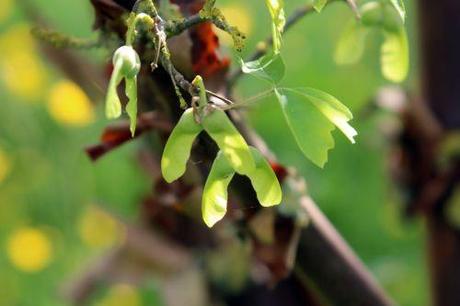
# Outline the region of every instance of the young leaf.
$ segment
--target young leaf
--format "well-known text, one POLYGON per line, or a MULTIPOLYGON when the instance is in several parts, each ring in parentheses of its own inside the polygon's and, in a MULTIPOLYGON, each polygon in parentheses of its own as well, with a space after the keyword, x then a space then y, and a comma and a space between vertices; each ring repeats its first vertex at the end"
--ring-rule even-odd
POLYGON ((360 7, 361 22, 363 26, 370 27, 380 27, 384 20, 386 13, 384 10, 385 6, 379 1, 371 1, 366 3, 360 7))
POLYGON ((232 166, 221 151, 217 155, 212 165, 211 170, 206 181, 203 191, 202 200, 202 216, 204 221, 208 227, 212 227, 216 223, 222 219, 225 215, 227 208, 228 190, 227 192, 228 186, 235 173, 232 166))
POLYGON ((277 55, 280 51, 282 43, 282 34, 286 22, 284 10, 284 0, 266 0, 266 4, 270 13, 272 20, 272 24, 273 46, 273 52, 277 55))
POLYGON ((202 126, 196 122, 194 118, 193 109, 190 108, 185 111, 169 137, 164 150, 161 161, 161 166, 162 174, 165 180, 170 183, 182 176, 186 169, 186 164, 190 156, 190 152, 195 139, 202 130, 202 126))
POLYGON ((245 63, 241 60, 242 69, 243 73, 250 74, 260 79, 265 80, 274 84, 278 84, 284 77, 285 73, 285 65, 283 60, 280 54, 268 54, 254 61, 249 62, 245 63))
POLYGON ((354 118, 349 109, 345 106, 336 98, 329 94, 313 88, 303 87, 305 88, 287 89, 304 97, 310 102, 331 122, 338 128, 340 129, 345 136, 349 139, 351 143, 355 143, 354 138, 357 134, 356 130, 351 126, 347 122, 354 118))
POLYGON ((353 18, 347 25, 344 29, 340 37, 335 51, 334 58, 335 62, 340 65, 356 63, 361 58, 364 51, 365 44, 365 40, 368 33, 368 29, 364 27, 358 22, 353 18))
POLYGON ((382 73, 386 79, 395 82, 402 82, 407 76, 409 68, 409 49, 406 31, 402 27, 397 31, 384 31, 384 42, 381 48, 381 65, 382 73))
POLYGON ((252 155, 246 142, 239 132, 227 116, 223 110, 215 109, 212 113, 204 117, 202 121, 203 126, 206 131, 216 143, 237 173, 244 175, 252 172, 255 166, 252 155))
POLYGON ((255 170, 248 174, 248 175, 255 190, 259 201, 262 206, 267 207, 277 205, 281 202, 282 198, 282 190, 278 180, 273 170, 267 161, 257 149, 250 147, 251 152, 255 162, 255 170))
POLYGON ((330 95, 321 91, 311 88, 301 88, 297 89, 287 89, 282 93, 275 91, 282 108, 287 122, 300 148, 306 157, 313 161, 318 166, 323 167, 327 160, 327 156, 328 150, 334 147, 334 141, 331 135, 334 125, 340 129, 349 139, 353 143, 357 133, 347 122, 353 118, 351 112, 341 103, 337 99, 330 95))
POLYGON ((111 77, 108 87, 105 106, 106 106, 105 111, 107 118, 111 119, 120 117, 122 108, 120 100, 117 93, 117 87, 123 78, 121 71, 123 64, 122 60, 117 60, 114 65, 113 71, 111 77))
POLYGON ((126 106, 126 111, 129 117, 130 121, 130 127, 131 135, 134 136, 137 122, 137 76, 135 76, 131 78, 125 78, 125 89, 126 95, 129 99, 129 101, 127 105, 126 106))
POLYGON ((304 99, 299 95, 288 92, 281 94, 277 89, 275 93, 280 103, 286 121, 296 141, 304 155, 312 161, 313 163, 322 168, 327 161, 327 156, 328 150, 334 147, 334 142, 331 133, 334 128, 333 124, 323 116, 315 106, 304 99))
POLYGON ((390 0, 391 3, 396 10, 400 16, 403 22, 405 21, 406 12, 405 7, 403 0, 390 0))
POLYGON ((314 0, 313 5, 314 8, 317 12, 321 12, 323 8, 324 8, 328 1, 329 0, 314 0))

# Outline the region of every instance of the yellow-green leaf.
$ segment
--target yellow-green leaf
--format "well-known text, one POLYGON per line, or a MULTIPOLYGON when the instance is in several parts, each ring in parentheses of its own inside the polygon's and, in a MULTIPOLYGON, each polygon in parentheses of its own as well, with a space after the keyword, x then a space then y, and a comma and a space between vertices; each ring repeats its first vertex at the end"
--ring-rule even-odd
POLYGON ((283 60, 280 54, 268 54, 254 61, 244 63, 241 59, 242 69, 243 73, 250 74, 256 77, 267 81, 274 84, 278 84, 284 77, 285 73, 285 65, 283 60))
POLYGON ((227 116, 224 111, 218 109, 214 109, 211 114, 205 116, 202 121, 202 125, 206 131, 216 143, 237 173, 245 175, 253 171, 254 167, 255 167, 252 155, 246 142, 242 136, 227 116))
POLYGON ((270 13, 272 20, 272 24, 273 46, 273 50, 275 54, 279 53, 281 48, 282 42, 282 34, 286 22, 284 8, 284 0, 266 0, 266 4, 270 13))
POLYGON ((405 29, 401 27, 398 31, 384 31, 384 42, 381 48, 381 65, 382 73, 386 79, 395 82, 402 82, 407 76, 409 68, 409 51, 407 35, 405 29))
POLYGON ((334 147, 334 141, 331 134, 335 124, 354 144, 354 137, 358 134, 347 122, 352 119, 352 114, 342 103, 332 96, 321 91, 311 88, 298 88, 294 89, 284 89, 281 94, 277 89, 275 92, 283 111, 286 120, 296 141, 304 155, 321 168, 327 162, 328 154, 328 150, 334 147))
POLYGON ((262 206, 267 207, 277 205, 281 202, 282 198, 282 190, 278 180, 273 170, 267 161, 257 149, 250 147, 251 152, 253 157, 255 161, 255 170, 248 174, 248 175, 255 190, 259 201, 262 206))
POLYGON ((335 51, 334 58, 335 62, 340 65, 345 64, 352 64, 357 62, 361 58, 364 51, 365 44, 365 40, 368 32, 368 29, 362 26, 359 22, 354 19, 352 19, 345 27, 340 37, 335 51))
POLYGON ((307 87, 303 87, 290 90, 302 96, 303 96, 310 102, 331 122, 338 128, 340 129, 345 136, 349 139, 351 143, 355 143, 354 137, 358 134, 352 126, 348 124, 348 121, 352 120, 353 116, 349 109, 333 96, 329 94, 319 90, 312 88, 307 87))
POLYGON ((127 96, 129 100, 127 105, 126 106, 126 111, 129 117, 130 121, 130 130, 133 137, 135 134, 136 127, 137 121, 137 99, 138 101, 137 92, 137 76, 135 76, 131 78, 125 78, 125 88, 126 96, 127 96))
POLYGON ((120 58, 118 61, 114 63, 114 67, 108 87, 107 95, 106 96, 105 109, 106 117, 110 119, 121 117, 120 116, 122 112, 122 108, 120 100, 117 92, 117 88, 123 77, 122 73, 121 75, 121 70, 123 66, 123 62, 120 58))
POLYGON ((204 221, 208 227, 212 227, 216 223, 224 217, 227 209, 228 191, 227 192, 228 186, 235 173, 233 168, 222 152, 219 152, 216 157, 212 165, 211 170, 206 181, 203 191, 202 200, 202 216, 204 221))
POLYGON ((335 126, 328 120, 321 113, 313 104, 306 101, 303 97, 291 92, 284 92, 275 91, 277 97, 280 103, 286 121, 297 143, 303 154, 315 164, 322 168, 327 161, 328 155, 328 150, 334 147, 334 142, 331 133, 335 126))
POLYGON ((328 1, 329 0, 314 0, 313 5, 314 8, 317 12, 321 12, 323 8, 324 8, 328 1))
POLYGON ((363 26, 370 27, 378 27, 382 26, 386 13, 384 4, 377 0, 378 1, 371 1, 366 3, 361 6, 359 10, 360 10, 361 18, 360 20, 363 26))
POLYGON ((183 175, 186 169, 186 165, 189 158, 192 146, 195 139, 202 130, 202 126, 196 122, 194 118, 193 109, 190 108, 185 111, 169 137, 164 150, 161 161, 161 168, 164 179, 169 183, 177 179, 183 175))

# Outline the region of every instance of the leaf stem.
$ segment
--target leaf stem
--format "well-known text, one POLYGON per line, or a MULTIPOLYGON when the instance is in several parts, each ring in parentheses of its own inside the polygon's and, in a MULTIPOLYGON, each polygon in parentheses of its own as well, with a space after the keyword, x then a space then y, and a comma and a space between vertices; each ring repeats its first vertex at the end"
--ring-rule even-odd
POLYGON ((237 103, 234 103, 230 105, 223 107, 219 107, 224 111, 237 108, 242 107, 247 105, 258 101, 270 95, 274 92, 275 88, 274 87, 267 90, 257 94, 242 101, 237 103))

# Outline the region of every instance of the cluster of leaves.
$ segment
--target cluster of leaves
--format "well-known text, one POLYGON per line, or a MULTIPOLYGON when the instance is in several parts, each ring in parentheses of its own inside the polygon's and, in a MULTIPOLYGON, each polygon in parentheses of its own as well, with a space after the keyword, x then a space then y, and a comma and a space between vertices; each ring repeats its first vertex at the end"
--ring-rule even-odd
POLYGON ((228 117, 225 112, 211 105, 208 101, 202 77, 197 76, 193 82, 200 90, 198 104, 186 110, 171 134, 166 144, 161 162, 161 167, 163 176, 167 182, 171 182, 179 178, 184 174, 194 140, 204 130, 217 144, 220 150, 213 163, 203 191, 202 202, 202 213, 204 222, 210 227, 223 218, 226 212, 228 195, 227 188, 235 173, 248 176, 252 183, 260 203, 267 207, 280 204, 282 195, 281 188, 274 172, 269 164, 258 150, 249 146, 228 117))
MULTIPOLYGON (((273 45, 272 52, 254 61, 246 63, 241 61, 242 71, 269 82, 273 91, 279 102, 287 123, 296 141, 304 155, 317 165, 323 167, 327 160, 328 150, 334 147, 334 141, 330 132, 337 126, 353 144, 357 132, 348 123, 353 117, 351 112, 336 98, 320 90, 307 87, 303 88, 283 88, 278 86, 285 74, 285 66, 281 56, 282 34, 286 22, 282 0, 265 0, 272 19, 273 45)), ((338 44, 334 59, 341 64, 347 64, 354 63, 359 60, 364 50, 365 37, 370 29, 377 28, 383 31, 385 39, 382 46, 381 57, 382 74, 389 80, 399 82, 406 78, 409 65, 409 55, 407 37, 404 27, 405 9, 402 0, 377 0, 365 4, 359 11, 361 18, 353 18, 345 30, 338 44)), ((319 13, 329 1, 325 0, 315 0, 313 6, 319 13)))
MULTIPOLYGON (((357 132, 348 123, 353 117, 347 107, 334 97, 317 89, 307 87, 299 88, 286 88, 278 86, 285 76, 285 65, 281 56, 282 34, 286 21, 282 0, 265 0, 272 19, 273 51, 254 61, 245 63, 241 61, 243 72, 254 76, 268 82, 280 105, 286 121, 299 147, 306 157, 318 166, 323 167, 327 161, 328 151, 335 145, 331 133, 335 126, 339 128, 349 139, 353 144, 357 132)), ((318 1, 317 7, 325 6, 325 2, 318 1)))
POLYGON ((383 76, 387 79, 394 82, 400 82, 404 80, 408 74, 409 64, 409 51, 407 35, 404 26, 405 14, 405 10, 402 0, 380 0, 368 2, 360 8, 361 19, 352 19, 345 28, 338 43, 335 54, 335 61, 339 64, 352 64, 358 61, 363 54, 365 47, 365 40, 371 30, 378 30, 382 32, 384 39, 381 48, 381 67, 383 76))
MULTIPOLYGON (((281 187, 274 172, 269 164, 258 150, 249 146, 228 117, 224 111, 208 103, 206 88, 201 77, 197 76, 192 83, 199 96, 194 96, 192 107, 185 110, 181 118, 171 134, 165 146, 161 162, 161 167, 163 176, 167 182, 173 182, 184 174, 192 146, 196 137, 203 131, 207 132, 212 139, 216 142, 220 150, 214 162, 203 190, 202 203, 203 220, 210 227, 223 218, 226 212, 228 193, 228 186, 235 173, 248 176, 253 185, 260 203, 266 207, 276 205, 281 202, 282 194, 281 187)), ((138 55, 132 46, 137 34, 137 27, 142 26, 153 31, 157 38, 155 41, 158 52, 163 52, 162 56, 169 57, 163 32, 157 25, 163 21, 156 14, 155 6, 150 6, 148 11, 153 17, 143 12, 133 13, 128 20, 128 30, 126 36, 126 44, 115 51, 113 58, 114 68, 109 85, 106 101, 106 115, 110 118, 118 118, 121 114, 121 103, 116 91, 121 80, 125 78, 125 86, 126 94, 129 99, 126 109, 131 122, 130 127, 133 136, 135 132, 137 112, 137 75, 140 70, 140 61, 138 55)), ((216 19, 218 24, 226 24, 225 20, 213 6, 215 1, 208 1, 200 14, 204 18, 211 18, 216 19)), ((229 27, 229 32, 232 36, 235 28, 229 27)), ((156 62, 150 66, 156 66, 156 62)), ((141 9, 140 4, 137 9, 141 9)))
MULTIPOLYGON (((192 83, 198 94, 192 98, 192 106, 185 111, 167 141, 161 163, 162 173, 166 181, 171 182, 179 178, 184 174, 192 146, 197 136, 204 131, 216 142, 220 150, 215 159, 203 190, 202 203, 202 213, 205 223, 210 227, 223 218, 226 212, 228 195, 228 186, 235 173, 249 177, 256 192, 259 201, 264 207, 280 204, 282 196, 281 188, 274 172, 260 152, 248 145, 245 140, 222 109, 208 101, 206 88, 201 77, 197 76, 192 83)), ((270 86, 269 94, 274 94, 278 101, 287 123, 296 141, 304 155, 317 165, 323 167, 327 160, 328 151, 335 145, 331 133, 336 126, 353 144, 357 131, 348 123, 353 117, 349 109, 333 96, 320 90, 308 87, 296 88, 286 88, 279 85, 285 74, 285 66, 281 55, 282 43, 282 34, 286 24, 283 0, 265 0, 272 22, 272 35, 273 47, 271 51, 257 60, 245 63, 241 59, 242 71, 267 82, 270 86)), ((385 39, 382 49, 382 69, 384 76, 393 81, 401 81, 406 77, 408 66, 408 51, 406 34, 403 26, 405 13, 402 2, 394 0, 376 0, 365 5, 360 9, 362 16, 361 20, 352 20, 340 40, 335 57, 338 63, 353 63, 359 59, 363 51, 364 39, 369 28, 379 28, 383 30, 385 39)), ((143 21, 149 27, 156 30, 158 49, 167 50, 166 41, 157 27, 158 21, 163 21, 158 17, 154 19, 142 12, 130 18, 127 37, 127 44, 116 51, 114 57, 114 68, 107 97, 107 116, 113 118, 121 115, 121 105, 115 90, 123 77, 126 81, 126 93, 130 100, 126 107, 131 120, 131 131, 134 136, 137 110, 136 76, 140 69, 139 58, 131 45, 136 32, 137 21, 143 21)), ((216 16, 218 23, 226 21, 219 11, 214 8, 215 0, 208 0, 200 13, 204 19, 216 16)), ((313 6, 319 11, 327 4, 327 0, 317 0, 313 6)), ((165 55, 169 57, 169 53, 165 51, 165 55)))

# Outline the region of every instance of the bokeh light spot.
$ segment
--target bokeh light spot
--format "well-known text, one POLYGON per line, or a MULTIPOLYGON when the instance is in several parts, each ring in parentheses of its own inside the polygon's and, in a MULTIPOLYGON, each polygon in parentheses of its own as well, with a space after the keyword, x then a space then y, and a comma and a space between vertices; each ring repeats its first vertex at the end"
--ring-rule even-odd
POLYGON ((94 109, 87 95, 75 83, 68 81, 61 81, 52 87, 48 99, 48 109, 51 115, 56 121, 66 125, 79 126, 84 126, 92 122, 95 118, 94 109))
POLYGON ((99 208, 91 206, 86 209, 81 218, 78 225, 78 229, 80 237, 84 243, 90 247, 97 248, 103 248, 113 246, 123 240, 124 236, 124 229, 122 225, 110 215, 99 208))
POLYGON ((0 80, 2 80, 8 90, 14 95, 29 101, 36 101, 42 97, 46 87, 47 75, 43 64, 38 56, 38 52, 33 39, 31 36, 29 26, 25 25, 16 25, 0 37, 0 48, 2 51, 2 56, 0 59, 0 80))
POLYGON ((111 288, 106 296, 101 302, 97 303, 97 306, 121 306, 119 305, 128 306, 142 306, 142 301, 141 296, 138 290, 134 287, 130 285, 126 284, 117 284, 111 288))
POLYGON ((7 246, 7 253, 12 264, 18 269, 25 272, 37 272, 42 270, 47 267, 51 260, 52 254, 52 246, 50 241, 43 231, 35 228, 25 227, 16 230, 9 238, 7 246))
MULTIPOLYGON (((249 14, 248 9, 243 6, 234 4, 226 5, 225 6, 219 7, 227 20, 230 24, 237 27, 242 32, 247 36, 251 33, 252 27, 252 19, 249 14)), ((219 35, 219 38, 224 45, 229 46, 233 46, 233 41, 230 35, 220 30, 216 30, 219 35)))
POLYGON ((4 22, 9 16, 11 12, 12 6, 12 0, 1 0, 0 3, 0 22, 4 22))

